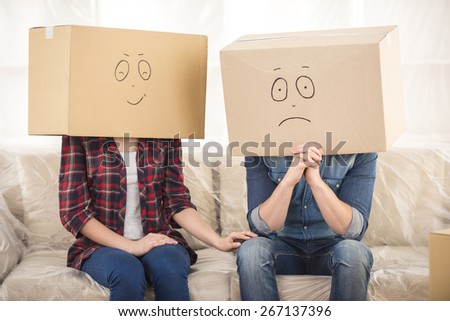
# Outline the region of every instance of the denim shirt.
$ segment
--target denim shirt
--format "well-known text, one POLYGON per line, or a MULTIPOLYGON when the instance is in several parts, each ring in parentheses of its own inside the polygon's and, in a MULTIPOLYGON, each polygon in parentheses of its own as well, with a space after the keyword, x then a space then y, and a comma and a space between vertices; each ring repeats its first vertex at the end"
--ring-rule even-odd
POLYGON ((332 231, 324 220, 310 188, 303 177, 294 188, 285 223, 280 231, 271 231, 259 215, 259 208, 262 203, 269 198, 286 173, 292 161, 292 157, 246 157, 245 162, 247 173, 248 201, 248 212, 247 217, 250 228, 255 233, 272 238, 276 236, 292 238, 306 241, 319 239, 340 237, 361 240, 367 228, 371 207, 376 171, 377 153, 369 153, 365 154, 353 154, 329 156, 324 156, 320 165, 320 174, 324 182, 330 187, 340 200, 348 204, 352 209, 352 221, 345 235, 338 235, 332 231))

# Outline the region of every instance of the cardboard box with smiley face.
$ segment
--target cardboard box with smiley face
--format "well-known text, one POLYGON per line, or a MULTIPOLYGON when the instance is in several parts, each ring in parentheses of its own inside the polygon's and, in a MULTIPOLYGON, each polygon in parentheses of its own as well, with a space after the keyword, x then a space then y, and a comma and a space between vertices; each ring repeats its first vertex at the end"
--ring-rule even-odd
POLYGON ((221 50, 221 67, 230 146, 233 154, 242 155, 290 155, 291 147, 300 144, 318 144, 323 147, 326 154, 341 154, 385 151, 395 142, 404 130, 403 95, 399 47, 398 26, 383 26, 379 27, 243 36, 221 50))
POLYGON ((59 135, 117 137, 129 136, 134 137, 171 138, 204 137, 204 123, 206 88, 207 52, 207 36, 196 35, 82 26, 33 27, 29 33, 29 135, 59 135))

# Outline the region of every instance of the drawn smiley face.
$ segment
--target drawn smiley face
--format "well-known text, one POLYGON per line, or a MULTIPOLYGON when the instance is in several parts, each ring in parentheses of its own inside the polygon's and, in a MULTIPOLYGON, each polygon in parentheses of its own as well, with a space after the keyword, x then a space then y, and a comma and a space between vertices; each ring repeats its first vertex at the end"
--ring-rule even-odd
MULTIPOLYGON (((271 90, 271 94, 272 100, 278 103, 284 103, 285 105, 287 100, 290 95, 288 81, 283 77, 277 77, 273 83, 271 90)), ((316 89, 313 80, 308 76, 304 75, 300 75, 295 82, 295 87, 298 94, 304 99, 310 99, 314 97, 316 89)), ((279 127, 288 121, 295 120, 301 120, 311 122, 311 120, 304 117, 298 116, 294 116, 283 119, 278 125, 279 127)), ((274 71, 280 71, 282 68, 275 68, 274 71)), ((292 102, 289 104, 293 107, 296 107, 297 104, 292 104, 292 102)), ((307 69, 310 67, 308 66, 304 66, 301 68, 307 69)))
POLYGON ((136 66, 130 66, 130 54, 124 53, 125 58, 120 60, 116 65, 114 74, 115 78, 118 82, 125 82, 127 79, 132 88, 137 90, 142 89, 143 92, 137 94, 137 96, 126 100, 129 105, 136 106, 140 104, 147 96, 147 95, 143 86, 138 86, 139 89, 136 88, 136 84, 149 81, 151 77, 151 67, 150 63, 146 59, 142 59, 143 54, 138 54, 138 61, 136 66), (137 71, 139 78, 134 73, 131 77, 130 72, 133 72, 133 70, 137 71))

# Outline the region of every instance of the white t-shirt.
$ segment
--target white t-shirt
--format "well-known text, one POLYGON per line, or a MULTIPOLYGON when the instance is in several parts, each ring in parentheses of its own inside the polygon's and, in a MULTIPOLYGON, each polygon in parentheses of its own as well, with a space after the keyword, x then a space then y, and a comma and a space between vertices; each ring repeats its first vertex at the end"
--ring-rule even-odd
POLYGON ((121 152, 123 158, 125 162, 126 166, 127 178, 126 176, 127 184, 126 211, 124 222, 124 237, 133 240, 141 239, 144 235, 141 220, 141 215, 139 193, 137 169, 136 160, 136 152, 127 152, 123 153, 121 152))

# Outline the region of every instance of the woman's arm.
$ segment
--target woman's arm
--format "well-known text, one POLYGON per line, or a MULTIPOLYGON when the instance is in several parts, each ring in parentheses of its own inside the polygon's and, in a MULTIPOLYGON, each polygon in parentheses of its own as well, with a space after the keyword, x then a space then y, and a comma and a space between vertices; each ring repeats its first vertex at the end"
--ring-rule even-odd
POLYGON ((209 245, 223 251, 230 251, 236 249, 240 246, 241 242, 257 236, 257 235, 249 231, 237 232, 233 232, 228 236, 224 238, 221 237, 204 221, 196 210, 192 208, 187 208, 176 214, 173 218, 176 222, 179 225, 195 237, 209 245))
POLYGON ((112 231, 96 219, 91 217, 83 226, 80 232, 93 241, 104 246, 120 249, 136 256, 139 256, 143 255, 155 247, 166 244, 177 244, 177 241, 163 234, 151 233, 148 234, 139 240, 130 240, 112 231))
POLYGON ((230 251, 239 247, 241 243, 238 241, 244 241, 257 235, 249 231, 239 232, 233 232, 228 237, 222 238, 201 218, 195 207, 191 202, 189 190, 184 183, 184 178, 181 163, 181 140, 173 140, 167 150, 164 174, 164 188, 163 193, 165 208, 170 219, 195 237, 209 245, 223 251, 230 251))

